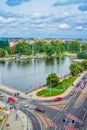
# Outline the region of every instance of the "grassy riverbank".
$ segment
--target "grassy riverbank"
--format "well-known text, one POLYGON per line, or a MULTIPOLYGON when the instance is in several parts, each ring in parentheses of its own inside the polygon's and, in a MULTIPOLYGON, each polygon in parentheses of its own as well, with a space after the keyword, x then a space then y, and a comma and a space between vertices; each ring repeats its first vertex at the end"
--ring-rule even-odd
POLYGON ((67 78, 61 81, 60 81, 59 85, 55 88, 49 87, 36 93, 37 96, 41 96, 45 97, 54 96, 61 94, 65 91, 71 86, 69 85, 73 85, 71 84, 75 81, 76 77, 74 76, 67 78))

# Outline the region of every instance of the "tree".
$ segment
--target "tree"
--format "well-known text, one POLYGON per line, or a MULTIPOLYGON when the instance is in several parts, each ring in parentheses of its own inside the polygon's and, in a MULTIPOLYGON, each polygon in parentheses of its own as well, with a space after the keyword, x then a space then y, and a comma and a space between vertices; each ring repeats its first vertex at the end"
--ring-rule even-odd
POLYGON ((77 58, 80 59, 87 59, 87 52, 83 51, 81 53, 80 51, 77 55, 77 58))
POLYGON ((87 71, 87 60, 84 60, 84 62, 83 60, 81 64, 85 71, 86 69, 87 71))
POLYGON ((73 53, 76 53, 80 51, 80 43, 77 41, 73 41, 69 43, 69 51, 73 53))
POLYGON ((4 49, 9 46, 9 42, 8 39, 0 39, 0 48, 3 48, 4 49))
POLYGON ((10 54, 11 54, 11 47, 6 47, 7 53, 10 54))
POLYGON ((14 54, 16 53, 16 45, 15 45, 11 47, 11 53, 14 54))
POLYGON ((38 41, 34 43, 31 45, 31 50, 33 54, 40 53, 44 53, 45 49, 45 44, 47 43, 42 41, 38 41))
POLYGON ((51 56, 54 52, 54 51, 51 44, 49 42, 47 45, 46 43, 45 50, 46 54, 49 56, 51 56))
POLYGON ((21 42, 17 44, 16 47, 16 52, 20 54, 30 54, 30 47, 28 43, 24 42, 21 42))
POLYGON ((4 57, 5 55, 5 50, 0 48, 0 57, 4 57))
POLYGON ((86 43, 81 46, 82 51, 87 50, 87 43, 86 43))
POLYGON ((59 82, 59 77, 55 74, 57 73, 51 73, 51 75, 50 73, 46 79, 46 82, 49 87, 50 87, 50 84, 52 88, 57 87, 57 86, 59 82))
POLYGON ((83 70, 83 66, 82 68, 78 63, 74 62, 76 63, 72 63, 70 66, 70 71, 73 76, 77 75, 79 73, 83 70))

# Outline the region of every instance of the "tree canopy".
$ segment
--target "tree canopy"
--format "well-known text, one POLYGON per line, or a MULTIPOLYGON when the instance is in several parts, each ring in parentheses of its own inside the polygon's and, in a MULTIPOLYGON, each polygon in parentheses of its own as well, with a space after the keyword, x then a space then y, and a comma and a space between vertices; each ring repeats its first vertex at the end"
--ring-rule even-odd
POLYGON ((17 44, 16 47, 16 52, 20 54, 27 54, 25 55, 30 54, 30 47, 28 43, 24 42, 21 42, 17 44))
POLYGON ((57 73, 51 73, 51 75, 50 73, 46 79, 46 82, 48 86, 54 88, 55 86, 56 88, 59 82, 59 77, 55 74, 57 73))
POLYGON ((74 76, 75 76, 83 70, 83 66, 82 68, 81 65, 80 66, 77 62, 73 62, 70 66, 70 73, 74 76))

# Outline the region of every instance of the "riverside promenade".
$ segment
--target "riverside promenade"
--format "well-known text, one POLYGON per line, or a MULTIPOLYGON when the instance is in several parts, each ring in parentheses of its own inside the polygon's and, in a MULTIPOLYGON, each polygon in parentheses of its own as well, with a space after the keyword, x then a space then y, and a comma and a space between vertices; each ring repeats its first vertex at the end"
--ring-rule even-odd
POLYGON ((50 100, 55 98, 59 96, 59 97, 63 97, 67 96, 70 92, 74 90, 77 84, 86 73, 87 75, 87 71, 85 71, 81 73, 80 74, 77 78, 73 83, 73 87, 72 85, 63 93, 56 96, 46 97, 41 96, 37 96, 36 93, 41 90, 46 88, 46 87, 39 89, 36 90, 31 92, 28 94, 27 93, 27 98, 31 98, 30 97, 32 94, 32 99, 41 100, 50 100))
POLYGON ((81 79, 86 73, 87 75, 87 71, 85 71, 81 73, 80 74, 74 82, 73 84, 74 86, 71 85, 65 92, 61 94, 56 96, 46 97, 41 96, 37 96, 36 93, 41 90, 47 88, 45 87, 35 89, 37 90, 33 90, 30 92, 26 93, 21 91, 7 86, 1 85, 0 86, 0 90, 2 90, 8 92, 9 92, 14 95, 14 93, 19 92, 22 97, 28 98, 32 97, 32 99, 41 100, 46 100, 44 99, 48 100, 52 99, 58 96, 64 97, 68 95, 71 91, 73 91, 76 85, 81 79))

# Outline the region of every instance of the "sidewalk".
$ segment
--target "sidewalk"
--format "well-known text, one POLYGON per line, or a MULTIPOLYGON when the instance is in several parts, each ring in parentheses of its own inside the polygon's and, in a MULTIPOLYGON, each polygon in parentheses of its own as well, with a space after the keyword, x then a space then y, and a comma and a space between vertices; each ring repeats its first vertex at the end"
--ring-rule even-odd
MULTIPOLYGON (((26 130, 26 124, 27 120, 26 116, 22 111, 18 110, 17 111, 18 116, 16 119, 16 114, 14 109, 12 109, 9 115, 8 116, 8 117, 3 127, 3 130, 26 130)), ((32 125, 30 119, 28 119, 28 126, 30 129, 28 130, 32 130, 32 125)))

